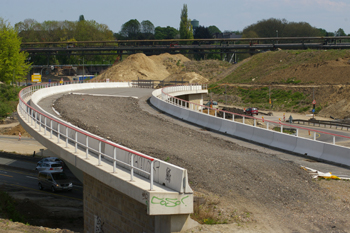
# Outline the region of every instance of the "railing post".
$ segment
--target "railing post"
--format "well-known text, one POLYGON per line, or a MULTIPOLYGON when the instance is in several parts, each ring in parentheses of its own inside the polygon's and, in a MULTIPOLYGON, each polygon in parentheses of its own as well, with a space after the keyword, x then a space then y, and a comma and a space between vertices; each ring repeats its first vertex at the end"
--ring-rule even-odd
POLYGON ((34 122, 34 127, 36 130, 36 123, 38 115, 38 114, 36 111, 35 114, 33 117, 35 117, 34 122))
POLYGON ((86 148, 86 159, 88 159, 88 137, 86 134, 86 146, 85 144, 86 148))
POLYGON ((130 181, 133 181, 133 177, 134 169, 133 162, 134 154, 131 154, 131 164, 130 177, 130 181))
POLYGON ((47 121, 47 117, 45 117, 44 120, 44 135, 46 135, 47 125, 46 127, 47 121))
POLYGON ((254 117, 254 127, 256 127, 256 119, 254 117))
POLYGON ((99 148, 98 161, 98 166, 101 166, 101 141, 99 141, 99 148))
POLYGON ((299 129, 297 127, 296 132, 296 137, 298 137, 299 129))
POLYGON ((57 139, 57 143, 59 143, 60 137, 60 125, 58 122, 58 126, 57 129, 58 127, 57 134, 58 132, 57 139))
POLYGON ((41 132, 41 113, 39 116, 39 132, 41 132))
POLYGON ((235 121, 235 116, 232 112, 232 121, 235 121))
POLYGON ((116 167, 116 149, 118 148, 114 147, 113 150, 113 159, 114 157, 113 166, 113 173, 115 173, 116 167))
POLYGON ((227 118, 225 116, 225 112, 223 112, 223 119, 227 118))
POLYGON ((283 133, 283 125, 280 125, 281 133, 283 133))
POLYGON ((52 130, 53 132, 52 127, 52 118, 50 121, 50 139, 52 139, 52 130))
POLYGON ((30 113, 30 109, 27 105, 26 107, 26 114, 28 124, 30 121, 30 116, 29 111, 30 113))
POLYGON ((217 117, 217 110, 215 110, 215 117, 217 117))
POLYGON ((154 172, 153 171, 154 161, 155 160, 151 161, 151 165, 150 178, 150 191, 153 191, 153 180, 154 172))
POLYGON ((77 135, 78 134, 76 130, 75 132, 75 153, 77 153, 77 148, 78 144, 77 135))
POLYGON ((333 145, 335 145, 335 136, 333 136, 333 145))
POLYGON ((316 132, 314 132, 313 139, 314 140, 316 140, 316 132))
POLYGON ((243 115, 243 124, 245 124, 245 117, 243 115))
POLYGON ((66 125, 66 148, 68 148, 68 128, 66 125))
POLYGON ((269 122, 267 122, 266 127, 267 130, 269 130, 269 122))

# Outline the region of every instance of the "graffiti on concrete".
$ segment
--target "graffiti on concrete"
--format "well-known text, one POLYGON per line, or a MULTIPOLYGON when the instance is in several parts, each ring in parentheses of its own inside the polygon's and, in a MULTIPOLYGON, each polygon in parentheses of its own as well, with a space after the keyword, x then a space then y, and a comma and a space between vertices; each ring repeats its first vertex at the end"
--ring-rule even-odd
POLYGON ((149 207, 148 198, 149 197, 147 192, 144 191, 142 194, 142 198, 145 202, 147 207, 147 213, 149 211, 149 207))
POLYGON ((189 197, 190 196, 186 196, 179 200, 176 198, 159 198, 155 196, 153 196, 151 202, 151 204, 159 204, 166 207, 175 207, 179 205, 184 204, 186 206, 187 206, 184 201, 185 199, 189 197))
POLYGON ((94 218, 95 216, 95 231, 93 232, 98 233, 104 233, 103 229, 104 221, 103 223, 100 217, 95 215, 94 218))
POLYGON ((167 167, 166 170, 166 178, 165 178, 167 182, 169 182, 170 184, 171 180, 171 169, 167 167))

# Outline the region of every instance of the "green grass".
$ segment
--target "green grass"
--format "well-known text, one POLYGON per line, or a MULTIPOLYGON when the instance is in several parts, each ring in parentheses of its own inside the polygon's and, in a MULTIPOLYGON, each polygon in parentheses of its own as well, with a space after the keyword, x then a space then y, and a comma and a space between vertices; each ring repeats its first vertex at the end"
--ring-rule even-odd
MULTIPOLYGON (((288 109, 292 109, 298 106, 304 102, 307 97, 301 92, 292 92, 291 90, 271 89, 270 95, 272 103, 275 107, 283 105, 283 107, 288 109)), ((247 88, 237 87, 238 92, 237 94, 241 97, 244 104, 254 103, 257 106, 261 108, 265 108, 269 106, 269 87, 251 88, 247 88)))
POLYGON ((18 94, 22 87, 16 87, 11 85, 1 84, 0 87, 0 119, 6 118, 8 116, 13 112, 16 111, 16 107, 18 103, 18 94))
POLYGON ((16 205, 16 200, 9 195, 9 194, 3 191, 0 191, 0 211, 1 215, 4 215, 9 219, 14 222, 21 222, 25 224, 27 224, 25 217, 18 212, 15 207, 16 205))

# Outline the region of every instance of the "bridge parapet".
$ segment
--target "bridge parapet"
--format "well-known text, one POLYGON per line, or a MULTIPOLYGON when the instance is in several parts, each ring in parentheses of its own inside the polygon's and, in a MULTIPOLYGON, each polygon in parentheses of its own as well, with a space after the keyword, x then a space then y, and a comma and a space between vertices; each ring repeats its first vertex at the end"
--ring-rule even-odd
POLYGON ((20 100, 17 109, 22 126, 35 138, 42 144, 54 152, 63 159, 68 162, 69 166, 77 168, 87 174, 147 206, 147 213, 150 215, 159 215, 188 214, 193 212, 193 192, 188 183, 188 177, 187 170, 182 168, 122 146, 110 141, 92 134, 53 116, 43 110, 38 104, 40 100, 51 95, 78 90, 96 88, 117 88, 130 87, 130 83, 110 83, 63 83, 66 85, 60 85, 53 83, 46 83, 25 88, 20 92, 19 97, 20 100))

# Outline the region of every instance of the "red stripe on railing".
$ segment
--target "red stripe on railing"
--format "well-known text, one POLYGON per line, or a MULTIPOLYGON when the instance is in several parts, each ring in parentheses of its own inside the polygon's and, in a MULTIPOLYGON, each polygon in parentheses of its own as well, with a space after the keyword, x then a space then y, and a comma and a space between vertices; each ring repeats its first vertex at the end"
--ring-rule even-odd
MULTIPOLYGON (((116 147, 127 152, 131 153, 149 160, 154 162, 154 158, 148 156, 140 153, 123 147, 117 144, 110 142, 106 141, 103 139, 96 137, 93 135, 82 131, 76 128, 70 126, 53 118, 50 117, 43 113, 38 111, 30 106, 22 99, 21 94, 25 89, 33 87, 43 85, 41 84, 37 84, 25 88, 20 91, 18 96, 19 96, 20 101, 26 105, 28 107, 39 114, 59 124, 69 128, 82 134, 89 137, 105 143, 114 147, 116 147)), ((46 84, 48 83, 43 83, 46 84)))

